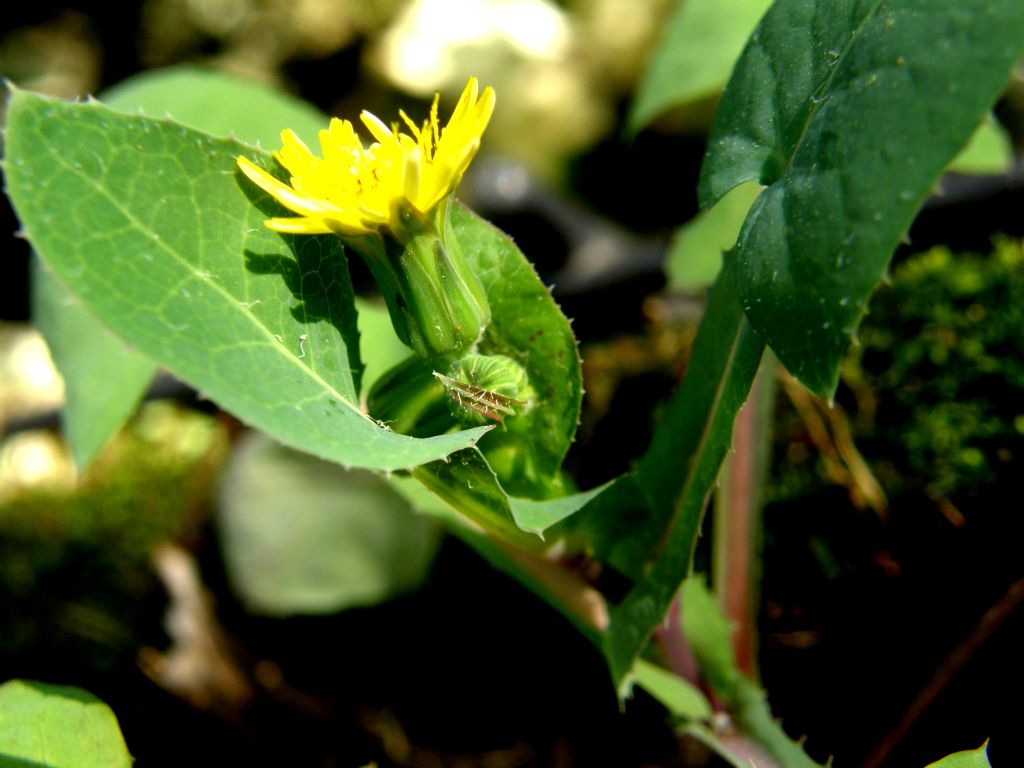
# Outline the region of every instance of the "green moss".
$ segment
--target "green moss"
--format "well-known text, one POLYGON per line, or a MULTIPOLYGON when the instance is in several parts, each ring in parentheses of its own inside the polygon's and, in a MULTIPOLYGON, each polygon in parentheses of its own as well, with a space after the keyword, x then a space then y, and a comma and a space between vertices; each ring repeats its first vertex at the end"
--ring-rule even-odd
POLYGON ((862 346, 850 352, 845 379, 863 382, 877 393, 878 407, 874 419, 859 430, 861 439, 872 441, 878 450, 891 443, 889 459, 908 486, 922 486, 930 497, 965 502, 984 493, 984 488, 1024 458, 1024 442, 1014 424, 1022 411, 1021 394, 1024 390, 1024 252, 1019 242, 1001 240, 990 255, 955 255, 940 247, 907 261, 895 270, 892 284, 878 292, 862 332, 862 346))
MULTIPOLYGON (((951 501, 966 513, 971 504, 993 492, 998 483, 1024 469, 1024 252, 1020 242, 1005 239, 996 242, 992 254, 954 254, 942 247, 909 258, 894 269, 891 280, 876 293, 860 331, 860 343, 850 349, 843 371, 844 386, 837 397, 851 415, 854 440, 892 500, 906 493, 951 501)), ((780 415, 775 478, 769 498, 777 500, 803 495, 827 484, 819 458, 798 418, 792 413, 780 415)))

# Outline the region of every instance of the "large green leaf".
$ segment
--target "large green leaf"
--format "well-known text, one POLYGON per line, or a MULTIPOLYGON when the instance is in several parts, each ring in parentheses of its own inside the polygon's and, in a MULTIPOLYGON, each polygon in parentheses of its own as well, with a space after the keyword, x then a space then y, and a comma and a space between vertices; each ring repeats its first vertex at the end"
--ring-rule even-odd
POLYGON ((717 95, 723 88, 748 36, 769 4, 771 0, 679 0, 676 11, 668 24, 641 82, 628 119, 629 130, 636 132, 664 111, 673 106, 717 95))
POLYGON ((327 127, 327 121, 321 112, 309 104, 260 84, 223 73, 189 66, 180 66, 139 74, 103 92, 101 100, 106 104, 126 113, 143 113, 156 118, 166 117, 215 136, 232 137, 247 143, 272 148, 280 147, 280 132, 289 127, 311 146, 315 146, 318 131, 327 127))
MULTIPOLYGON (((640 578, 625 599, 613 609, 605 647, 615 681, 621 683, 653 631, 663 620, 680 584, 689 574, 705 508, 731 441, 735 417, 747 396, 760 363, 764 344, 745 321, 728 273, 723 270, 709 297, 708 307, 693 347, 687 375, 671 401, 648 449, 633 475, 651 513, 646 530, 638 533, 641 540, 647 539, 646 560, 639 569, 631 568, 640 578), (659 537, 655 542, 649 538, 652 531, 659 537)), ((627 540, 638 536, 627 532, 619 544, 629 556, 639 550, 627 540)))
POLYGON ((9 102, 5 168, 9 193, 27 235, 41 257, 87 307, 120 336, 228 410, 289 445, 346 465, 385 470, 407 468, 435 460, 475 443, 486 430, 481 428, 424 440, 391 433, 366 416, 358 407, 359 361, 354 305, 344 254, 334 237, 282 237, 264 228, 263 221, 276 205, 243 181, 234 164, 242 152, 269 168, 270 156, 231 140, 216 139, 168 121, 122 115, 97 103, 71 104, 16 91, 9 102))
MULTIPOLYGON (((63 415, 64 432, 78 467, 84 467, 133 412, 157 366, 112 334, 92 314, 85 310, 47 269, 36 269, 33 276, 33 315, 64 378, 66 393, 63 415)), ((145 112, 155 116, 171 115, 179 121, 214 135, 231 135, 249 143, 276 144, 281 127, 288 126, 308 140, 314 139, 318 128, 326 124, 326 118, 309 105, 263 86, 219 73, 188 67, 179 67, 140 74, 103 93, 102 101, 112 108, 129 113, 145 112)))
MULTIPOLYGON (((692 349, 687 375, 674 397, 635 473, 638 483, 658 518, 669 519, 673 514, 682 521, 693 504, 700 508, 714 484, 720 464, 731 445, 733 422, 746 397, 761 360, 763 341, 750 328, 739 308, 732 280, 723 272, 710 292, 706 311, 692 349)), ((673 591, 682 580, 684 573, 676 582, 673 591)))
POLYGON ((0 685, 0 764, 6 768, 130 768, 133 762, 124 742, 115 716, 105 704, 94 696, 79 689, 18 680, 14 680, 0 685))
POLYGON ((721 101, 700 182, 699 197, 708 206, 743 181, 756 181, 768 187, 755 202, 728 262, 751 325, 762 334, 789 371, 817 394, 830 397, 836 387, 840 360, 894 251, 941 171, 964 145, 997 96, 1024 48, 1024 4, 1016 0, 778 0, 760 23, 739 60, 721 101))
POLYGON ((575 433, 582 399, 582 377, 578 349, 568 321, 556 304, 529 261, 507 236, 463 207, 459 206, 452 211, 451 220, 467 262, 480 279, 490 303, 492 319, 480 344, 482 353, 507 355, 526 368, 530 382, 537 394, 537 404, 529 413, 514 418, 527 421, 491 432, 482 445, 490 457, 511 456, 512 471, 501 474, 510 492, 528 494, 539 485, 554 482, 575 433))
POLYGON ((272 615, 332 612, 355 606, 375 604, 417 586, 425 576, 437 549, 439 529, 426 517, 414 514, 409 504, 378 475, 362 470, 348 470, 284 447, 257 433, 249 433, 233 454, 219 492, 218 519, 225 562, 234 587, 251 611, 272 615))
POLYGON ((54 362, 65 382, 65 401, 62 412, 63 431, 76 465, 83 469, 132 414, 154 374, 156 365, 132 349, 100 323, 58 280, 37 258, 32 261, 32 298, 34 322, 47 342, 54 362))
POLYGON ((755 377, 763 350, 763 342, 750 328, 739 305, 729 272, 723 269, 710 293, 707 308, 692 349, 688 372, 660 420, 650 447, 634 471, 617 479, 566 524, 567 534, 587 541, 598 557, 632 579, 635 584, 622 601, 611 609, 609 630, 603 639, 605 653, 620 694, 626 691, 627 676, 655 628, 661 624, 681 582, 688 576, 707 501, 732 440, 733 423, 755 377))

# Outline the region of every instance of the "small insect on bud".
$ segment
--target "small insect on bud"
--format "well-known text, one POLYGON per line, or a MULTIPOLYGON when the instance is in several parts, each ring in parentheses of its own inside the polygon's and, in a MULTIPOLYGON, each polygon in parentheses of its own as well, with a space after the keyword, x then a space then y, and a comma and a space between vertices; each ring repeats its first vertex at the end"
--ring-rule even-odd
POLYGON ((468 354, 453 363, 448 376, 435 371, 434 375, 444 386, 449 398, 449 406, 453 415, 463 424, 472 425, 486 424, 489 420, 504 425, 506 417, 513 417, 523 413, 532 407, 535 396, 524 367, 509 357, 502 355, 468 354))

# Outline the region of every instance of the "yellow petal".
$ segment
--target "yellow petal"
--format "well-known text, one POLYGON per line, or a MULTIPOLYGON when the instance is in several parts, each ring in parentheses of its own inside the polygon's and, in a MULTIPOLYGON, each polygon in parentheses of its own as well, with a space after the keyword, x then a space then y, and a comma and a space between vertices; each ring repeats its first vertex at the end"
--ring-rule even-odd
POLYGON ((332 230, 323 219, 307 218, 281 218, 269 218, 264 224, 269 228, 275 231, 286 234, 331 234, 332 230))
POLYGON ((383 146, 396 141, 395 133, 378 118, 368 111, 363 111, 360 116, 361 120, 376 140, 383 146))
POLYGON ((351 122, 335 118, 319 134, 320 156, 316 156, 291 129, 281 132, 282 148, 273 154, 290 175, 288 185, 245 158, 238 158, 238 165, 248 178, 300 218, 273 218, 267 224, 279 232, 321 234, 329 231, 344 235, 358 235, 376 232, 385 227, 396 233, 401 229, 399 222, 391 220, 405 203, 427 214, 453 192, 477 152, 495 105, 494 90, 488 87, 481 94, 477 80, 470 77, 447 124, 442 129, 438 117, 439 97, 435 96, 427 119, 419 126, 404 112, 399 113, 401 122, 390 127, 370 112, 363 112, 359 118, 375 142, 364 147, 351 122))
POLYGON ((404 174, 403 192, 406 199, 423 212, 426 212, 418 205, 421 185, 422 154, 418 147, 411 150, 406 150, 404 157, 404 174))
POLYGON ((326 208, 335 208, 324 201, 310 199, 298 193, 291 187, 285 184, 254 164, 246 158, 240 156, 237 160, 238 166, 246 176, 283 205, 294 212, 309 216, 316 216, 322 214, 326 208))

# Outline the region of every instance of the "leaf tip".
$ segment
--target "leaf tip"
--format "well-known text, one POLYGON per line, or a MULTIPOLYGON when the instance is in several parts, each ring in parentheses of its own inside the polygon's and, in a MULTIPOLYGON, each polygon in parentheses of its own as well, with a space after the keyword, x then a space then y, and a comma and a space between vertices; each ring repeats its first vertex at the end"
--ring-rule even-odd
POLYGON ((635 679, 635 675, 631 672, 622 677, 616 687, 616 693, 619 704, 620 710, 624 710, 625 702, 632 698, 635 679))

